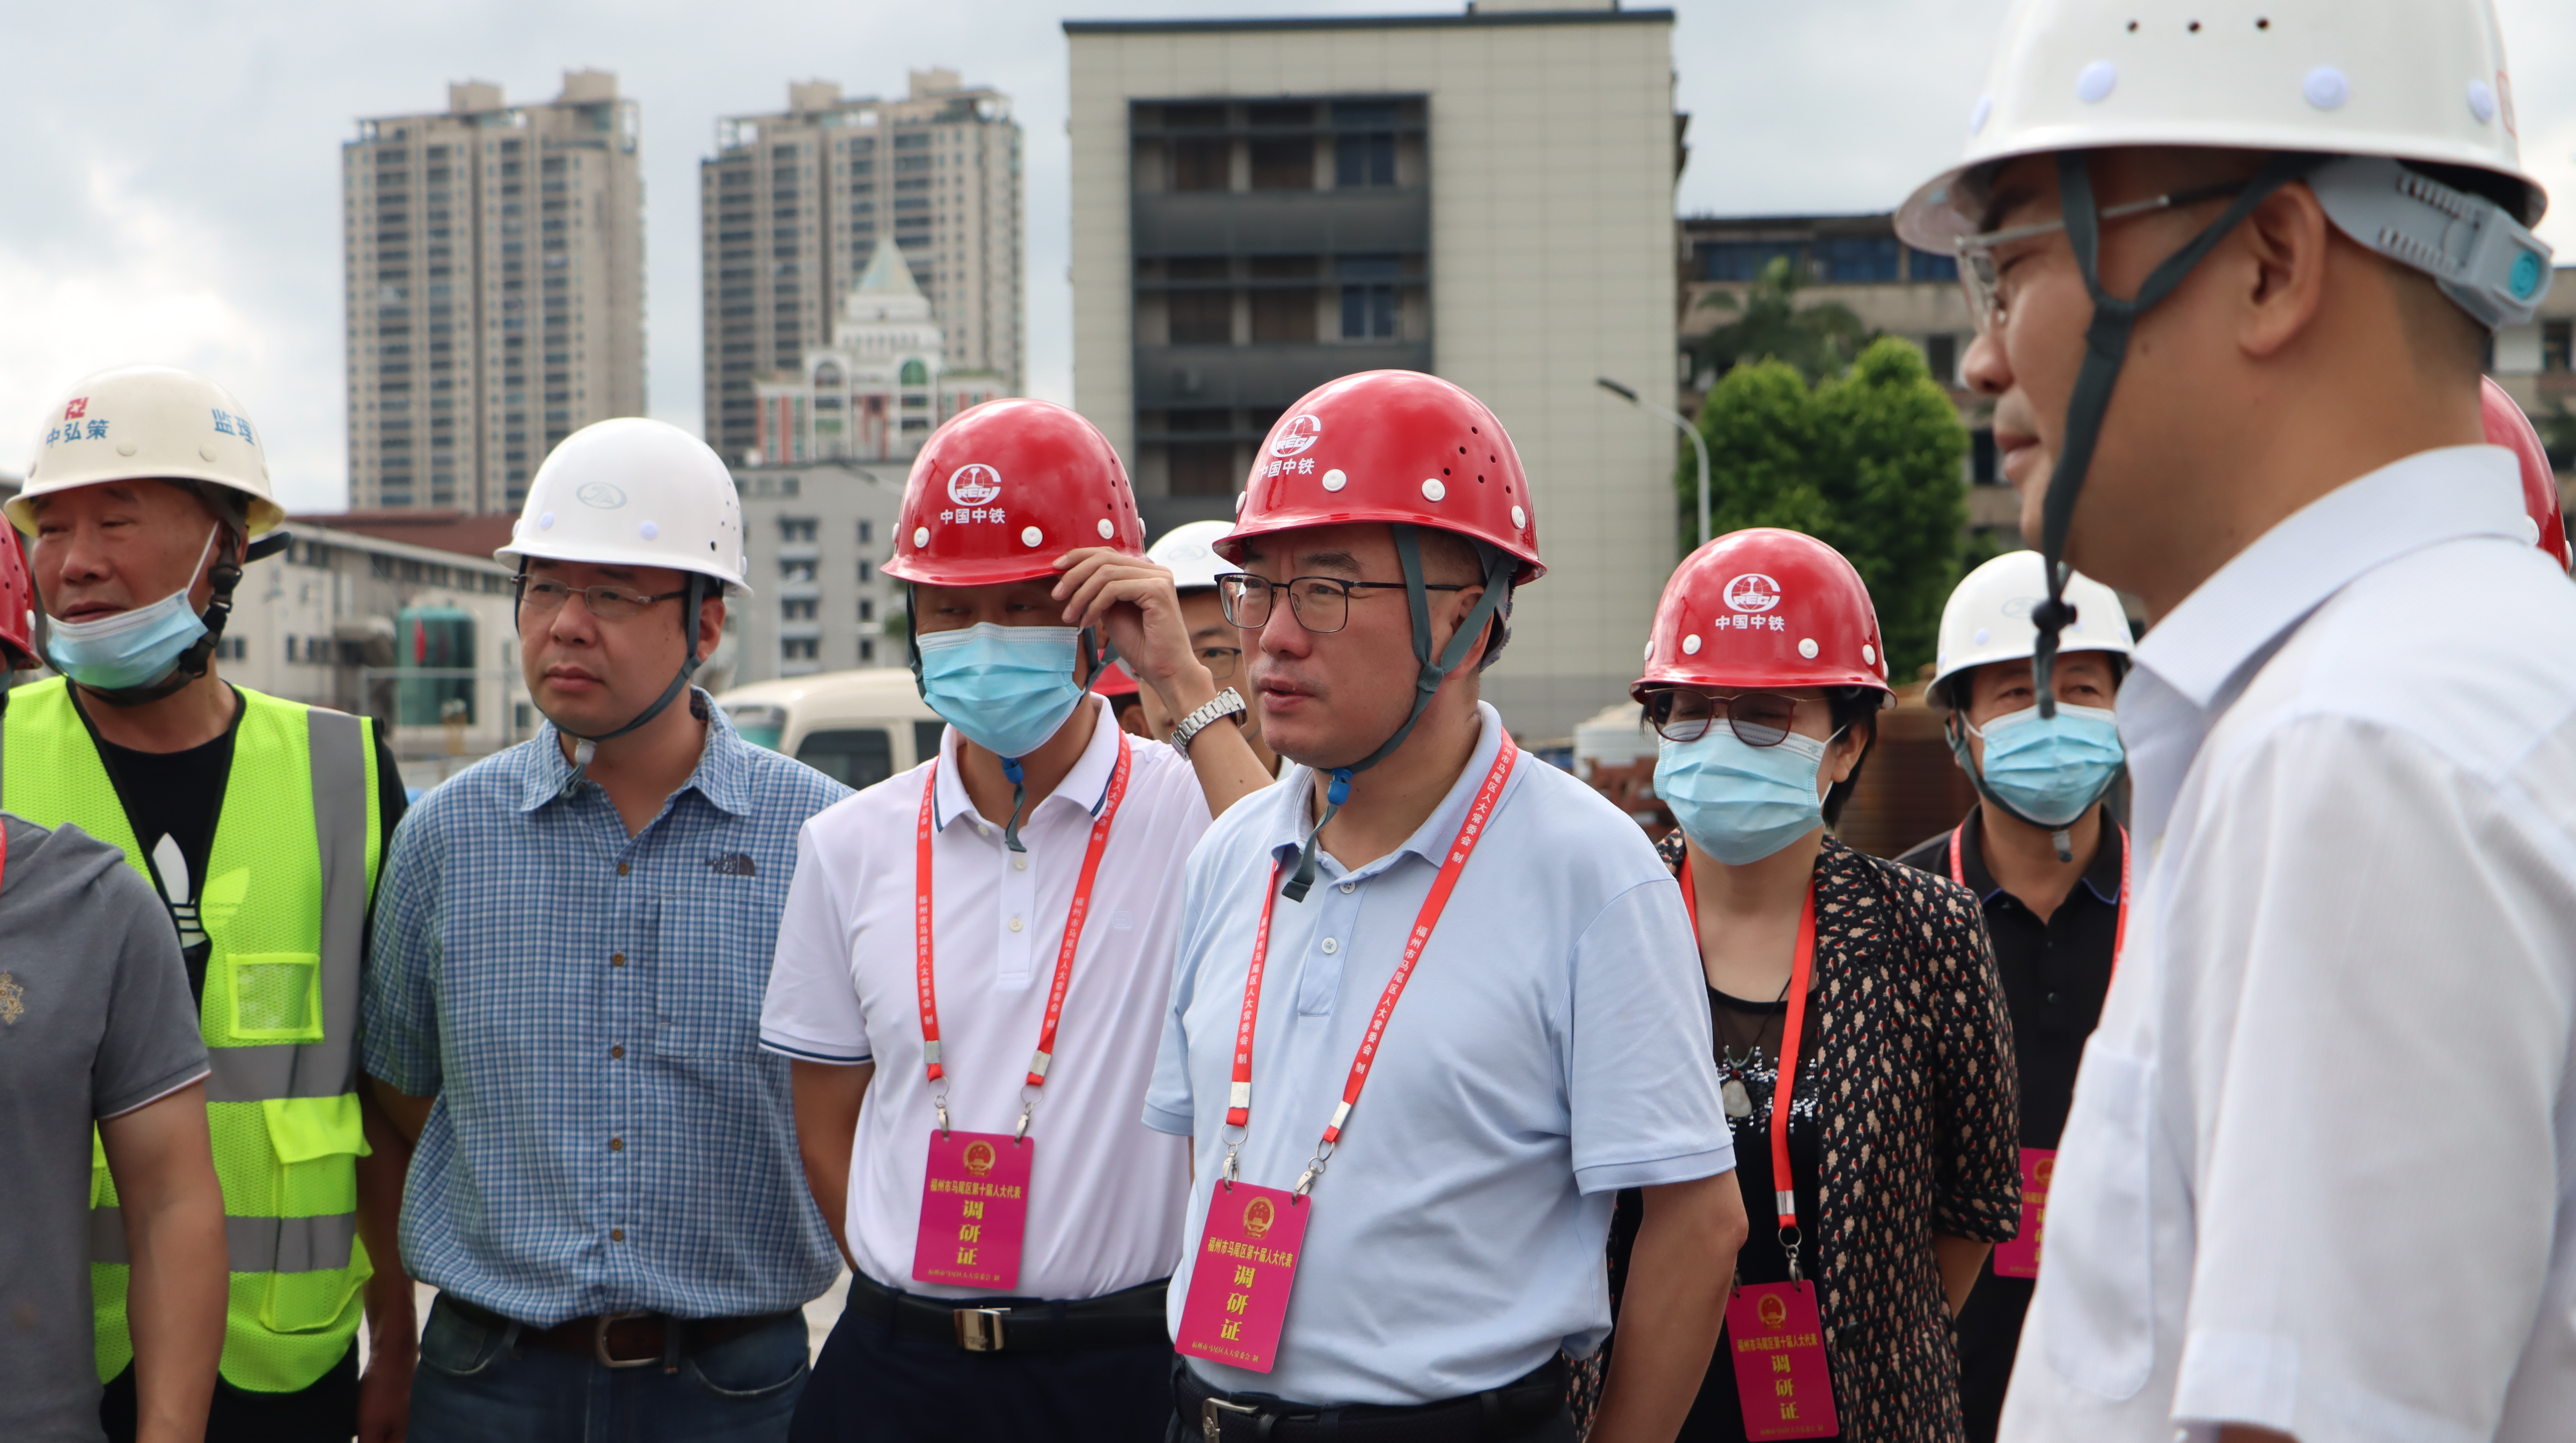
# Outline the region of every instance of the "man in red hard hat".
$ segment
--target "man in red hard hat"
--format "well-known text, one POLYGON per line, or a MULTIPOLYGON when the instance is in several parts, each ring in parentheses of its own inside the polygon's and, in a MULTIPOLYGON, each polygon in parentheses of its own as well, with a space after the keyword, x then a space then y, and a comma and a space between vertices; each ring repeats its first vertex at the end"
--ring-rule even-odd
POLYGON ((1495 415, 1455 384, 1416 372, 1345 376, 1310 393, 1272 427, 1223 550, 1241 569, 1218 578, 1229 619, 1241 629, 1265 739, 1291 763, 1277 788, 1221 817, 1191 857, 1182 944, 1145 1123, 1194 1142, 1184 1261, 1171 1290, 1177 1438, 1295 1437, 1326 1409, 1339 1427, 1412 1440, 1572 1439, 1561 1354, 1589 1356, 1609 1327, 1601 1257, 1615 1192, 1642 1187, 1647 1209, 1595 1440, 1671 1439, 1709 1362, 1744 1221, 1690 929, 1676 887, 1633 822, 1580 782, 1520 754, 1477 682, 1504 642, 1511 589, 1542 574, 1527 476, 1495 415))
POLYGON ((925 701, 949 722, 938 757, 829 808, 804 827, 764 1008, 762 1043, 791 1059, 806 1176, 854 1271, 847 1306, 798 1405, 797 1440, 1154 1439, 1169 1415, 1163 1288, 1178 1258, 1186 1154, 1136 1123, 1178 934, 1181 863, 1216 811, 1268 781, 1232 723, 1242 697, 1216 685, 1194 655, 1169 573, 1145 560, 1136 505, 1115 451, 1080 415, 1041 400, 1005 400, 970 409, 934 433, 911 471, 889 574, 911 585, 912 661, 925 701), (1103 632, 1181 723, 1171 745, 1133 740, 1087 688, 1099 672, 1103 632))

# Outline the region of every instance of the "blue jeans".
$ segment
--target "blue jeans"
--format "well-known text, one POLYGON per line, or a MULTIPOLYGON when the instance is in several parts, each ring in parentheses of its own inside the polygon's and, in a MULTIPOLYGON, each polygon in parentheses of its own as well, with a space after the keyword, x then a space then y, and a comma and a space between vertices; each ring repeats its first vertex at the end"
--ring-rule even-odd
POLYGON ((687 1351, 675 1373, 658 1364, 611 1370, 590 1359, 506 1342, 504 1332, 466 1320, 442 1300, 434 1307, 423 1337, 409 1414, 409 1436, 413 1443, 725 1443, 784 1440, 808 1376, 807 1336, 803 1318, 794 1316, 716 1347, 687 1351))

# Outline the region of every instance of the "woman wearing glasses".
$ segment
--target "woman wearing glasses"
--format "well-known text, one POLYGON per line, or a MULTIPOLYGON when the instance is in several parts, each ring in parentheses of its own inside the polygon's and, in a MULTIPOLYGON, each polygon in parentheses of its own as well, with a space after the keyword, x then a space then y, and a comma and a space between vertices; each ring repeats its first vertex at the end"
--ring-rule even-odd
MULTIPOLYGON (((1876 713, 1891 701, 1880 631, 1863 582, 1841 554, 1803 534, 1756 528, 1718 538, 1686 560, 1666 585, 1636 696, 1661 738, 1655 785, 1682 827, 1662 845, 1692 913, 1714 1026, 1716 1061, 1751 1226, 1724 1335, 1681 1439, 1828 1437, 1946 1442, 1963 1438, 1951 1326, 1990 1245, 2013 1237, 2019 1218, 2015 1079, 2006 1009, 1974 898, 1952 883, 1856 852, 1827 834, 1875 737, 1876 713), (1785 1072, 1792 1105, 1775 1116, 1774 1095, 1785 1072)), ((1627 1198, 1611 1244, 1614 1290, 1624 1278, 1627 1198)))

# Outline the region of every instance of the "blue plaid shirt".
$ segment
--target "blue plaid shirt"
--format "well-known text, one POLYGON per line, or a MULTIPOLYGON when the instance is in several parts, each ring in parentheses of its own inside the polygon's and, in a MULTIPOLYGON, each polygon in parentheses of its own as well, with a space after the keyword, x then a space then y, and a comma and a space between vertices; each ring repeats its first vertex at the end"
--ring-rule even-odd
POLYGON ((826 1290, 840 1259, 802 1177, 786 1059, 760 1050, 758 1024, 801 824, 850 792, 813 769, 745 742, 700 693, 708 734, 699 767, 650 824, 631 839, 605 791, 588 780, 564 797, 571 770, 552 728, 457 775, 420 799, 399 826, 378 892, 362 1034, 365 1070, 405 1095, 435 1098, 409 1171, 400 1250, 414 1278, 536 1327, 596 1313, 653 1310, 692 1318, 791 1310, 826 1290))

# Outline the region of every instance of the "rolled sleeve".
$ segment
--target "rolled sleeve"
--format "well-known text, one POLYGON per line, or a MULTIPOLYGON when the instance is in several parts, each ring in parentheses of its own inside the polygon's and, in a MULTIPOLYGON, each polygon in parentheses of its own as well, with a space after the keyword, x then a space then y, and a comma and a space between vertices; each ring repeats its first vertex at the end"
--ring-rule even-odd
POLYGON ((854 1065, 872 1060, 873 1054, 850 965, 853 937, 831 858, 817 830, 830 812, 805 822, 798 833, 798 860, 780 920, 760 1021, 762 1047, 794 1059, 840 1065, 854 1065))
POLYGON ((441 1089, 443 1075, 438 1037, 437 978, 442 930, 436 915, 437 847, 424 819, 434 814, 431 807, 413 809, 396 829, 390 854, 381 872, 374 901, 370 959, 362 977, 361 1048, 364 1071, 408 1097, 431 1097, 441 1089))
POLYGON ((1573 1160, 1578 1187, 1585 1194, 1689 1181, 1733 1170, 1734 1151, 1718 1088, 1704 976, 1679 888, 1670 878, 1656 878, 1615 896, 1577 940, 1573 969, 1567 1076, 1573 1160))
POLYGON ((1936 1234, 1992 1243, 2012 1240, 2019 1232, 2020 1204, 2018 1075, 2013 1052, 2009 1012, 1991 945, 1971 892, 1945 880, 1925 877, 1920 884, 1928 898, 1918 924, 1926 941, 1926 982, 1932 994, 1938 1076, 1932 1229, 1936 1234))
POLYGON ((2564 1092, 2575 987, 2560 943, 2572 914, 2563 819, 2536 814, 2414 737, 2336 717, 2286 726, 2249 749, 2229 778, 2225 843, 2200 849, 2175 884, 2170 955, 2204 959, 2188 1090, 2198 1156, 2197 1247, 2173 1412, 2176 1419, 2294 1429, 2303 1443, 2494 1437, 2549 1275, 2563 1155, 2554 1111, 2564 1092))

